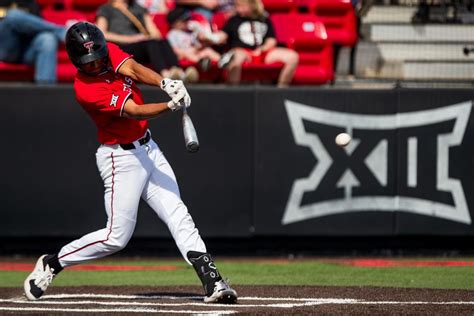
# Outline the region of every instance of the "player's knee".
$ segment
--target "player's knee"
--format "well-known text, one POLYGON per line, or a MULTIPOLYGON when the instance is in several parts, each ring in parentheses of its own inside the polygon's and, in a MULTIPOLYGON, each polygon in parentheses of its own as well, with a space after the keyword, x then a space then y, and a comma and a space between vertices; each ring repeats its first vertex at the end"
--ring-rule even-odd
POLYGON ((106 244, 109 251, 110 252, 116 252, 120 251, 125 248, 128 243, 130 239, 131 238, 117 237, 113 236, 109 236, 109 239, 107 243, 106 244))
POLYGON ((114 229, 108 236, 106 244, 109 251, 112 252, 116 252, 121 250, 125 248, 131 238, 133 233, 133 229, 126 230, 124 229, 114 229))

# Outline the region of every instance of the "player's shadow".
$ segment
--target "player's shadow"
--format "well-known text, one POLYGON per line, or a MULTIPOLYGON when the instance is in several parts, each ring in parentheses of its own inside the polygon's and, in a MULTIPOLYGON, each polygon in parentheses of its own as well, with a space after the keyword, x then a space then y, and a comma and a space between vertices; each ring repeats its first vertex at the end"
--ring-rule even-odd
POLYGON ((181 299, 186 300, 201 301, 203 300, 203 296, 202 294, 183 292, 151 292, 149 293, 136 293, 135 295, 143 299, 153 299, 174 300, 181 299))

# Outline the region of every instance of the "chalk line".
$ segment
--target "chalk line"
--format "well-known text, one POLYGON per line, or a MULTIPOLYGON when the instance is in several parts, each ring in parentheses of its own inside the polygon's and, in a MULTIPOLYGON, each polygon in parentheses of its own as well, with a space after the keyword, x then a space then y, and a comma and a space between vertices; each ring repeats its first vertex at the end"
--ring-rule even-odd
POLYGON ((66 312, 89 313, 112 313, 116 312, 123 313, 154 313, 177 314, 199 314, 214 315, 218 314, 223 315, 227 315, 236 313, 236 311, 226 310, 201 311, 193 310, 165 310, 145 308, 111 308, 107 309, 79 308, 52 308, 30 307, 0 307, 0 311, 13 311, 36 312, 66 312))

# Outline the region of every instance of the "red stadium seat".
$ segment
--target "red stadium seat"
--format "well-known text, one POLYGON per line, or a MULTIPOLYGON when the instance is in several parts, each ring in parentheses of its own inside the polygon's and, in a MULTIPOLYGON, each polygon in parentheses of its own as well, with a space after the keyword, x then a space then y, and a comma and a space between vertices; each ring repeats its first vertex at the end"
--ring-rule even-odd
POLYGON ((170 27, 167 21, 167 14, 163 13, 159 13, 157 14, 151 15, 154 23, 158 29, 161 33, 163 37, 166 37, 166 35, 168 32, 170 28, 170 27))
POLYGON ((283 65, 280 63, 265 64, 261 62, 244 62, 242 66, 241 81, 245 82, 252 81, 261 81, 274 83, 276 82, 283 65))
POLYGON ((1 62, 0 60, 0 81, 32 81, 34 76, 34 71, 33 67, 21 64, 16 64, 1 62))
POLYGON ((108 2, 106 1, 108 0, 69 0, 72 1, 71 6, 73 10, 81 11, 86 17, 86 19, 90 22, 95 23, 96 12, 97 12, 98 7, 108 2))
POLYGON ((80 21, 86 21, 87 19, 86 15, 81 12, 73 10, 55 10, 51 8, 46 8, 41 12, 44 19, 50 22, 61 25, 64 25, 69 21, 75 20, 80 21))
POLYGON ((316 15, 325 25, 329 40, 336 44, 344 46, 354 46, 357 41, 356 19, 355 10, 352 5, 351 0, 299 0, 301 4, 307 5, 310 11, 316 15))
POLYGON ((89 11, 93 11, 95 12, 98 8, 100 6, 107 3, 109 1, 105 0, 70 0, 71 2, 72 8, 76 10, 86 11, 91 12, 89 11))
POLYGON ((55 5, 56 4, 60 2, 57 0, 37 0, 36 3, 42 7, 46 7, 55 5))
POLYGON ((69 8, 70 2, 72 0, 36 0, 36 3, 42 7, 43 8, 49 7, 62 8, 69 8))
POLYGON ((176 6, 176 0, 165 0, 165 3, 168 9, 171 10, 175 8, 176 6))
POLYGON ((57 78, 58 82, 62 82, 65 83, 69 82, 73 82, 76 72, 77 74, 77 70, 76 68, 73 64, 69 62, 70 63, 62 63, 58 64, 57 69, 57 78))
POLYGON ((296 11, 298 7, 296 1, 294 0, 262 0, 265 10, 269 12, 269 13, 286 12, 296 11))
POLYGON ((328 39, 325 26, 313 14, 273 14, 271 18, 275 27, 278 42, 297 51, 299 55, 299 63, 293 81, 296 84, 322 84, 333 80, 334 76, 333 67, 333 50, 331 42, 328 39))
MULTIPOLYGON (((34 67, 22 64, 14 64, 10 63, 0 62, 0 81, 33 81, 34 75, 34 67)), ((66 53, 66 56, 61 57, 58 63, 57 68, 57 78, 58 82, 72 82, 77 71, 76 69, 69 61, 66 53)))
POLYGON ((213 15, 212 20, 212 27, 213 31, 217 31, 222 29, 226 23, 228 19, 232 16, 232 13, 224 12, 217 12, 213 15))

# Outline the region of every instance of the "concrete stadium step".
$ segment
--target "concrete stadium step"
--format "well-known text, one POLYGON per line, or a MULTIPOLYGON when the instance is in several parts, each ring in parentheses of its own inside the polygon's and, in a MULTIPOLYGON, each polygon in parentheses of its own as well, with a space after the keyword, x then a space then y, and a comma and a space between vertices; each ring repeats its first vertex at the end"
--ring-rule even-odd
MULTIPOLYGON (((384 78, 395 78, 402 75, 401 70, 401 62, 396 62, 384 61, 378 48, 377 47, 376 43, 368 42, 359 42, 357 48, 357 52, 355 56, 355 74, 359 77, 375 78, 379 77, 384 78)), ((349 60, 350 48, 342 48, 339 55, 336 72, 337 76, 349 75, 349 60)))
POLYGON ((366 24, 369 23, 411 23, 411 19, 416 11, 416 7, 400 6, 373 6, 362 19, 362 22, 366 24))
POLYGON ((363 31, 367 40, 369 39, 375 42, 429 42, 474 43, 474 25, 440 25, 436 24, 420 25, 394 24, 371 24, 363 26, 363 31))
POLYGON ((473 79, 474 69, 474 62, 469 63, 463 62, 432 62, 410 61, 404 61, 402 69, 404 79, 420 79, 437 80, 441 79, 458 80, 465 80, 469 78, 473 79))
POLYGON ((400 79, 403 80, 425 80, 429 81, 444 80, 451 80, 466 81, 467 78, 472 78, 472 73, 474 73, 474 63, 439 62, 407 61, 403 62, 387 62, 377 67, 367 67, 363 69, 358 73, 359 77, 370 78, 400 79))
POLYGON ((372 54, 378 55, 382 60, 389 61, 417 60, 430 61, 453 61, 474 62, 474 56, 465 56, 463 52, 464 44, 454 44, 418 43, 366 43, 366 50, 371 49, 375 50, 372 54))

